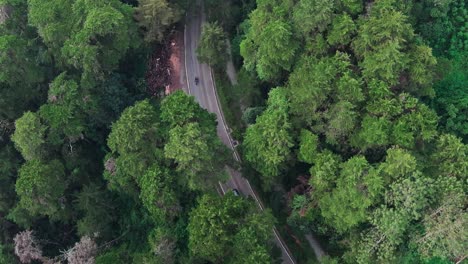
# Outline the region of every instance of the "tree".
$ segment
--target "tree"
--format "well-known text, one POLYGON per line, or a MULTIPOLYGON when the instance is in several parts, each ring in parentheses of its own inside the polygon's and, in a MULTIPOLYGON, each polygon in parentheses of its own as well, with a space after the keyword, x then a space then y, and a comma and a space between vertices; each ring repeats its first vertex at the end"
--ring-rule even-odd
POLYGON ((199 200, 199 205, 190 214, 190 218, 188 227, 189 235, 189 248, 191 253, 206 260, 213 262, 223 259, 228 263, 241 263, 238 261, 253 261, 256 263, 268 263, 269 258, 267 254, 268 250, 265 246, 271 237, 271 232, 275 221, 270 212, 257 212, 254 204, 250 201, 243 198, 234 196, 232 193, 228 193, 221 199, 213 195, 204 195, 199 200), (246 242, 249 246, 245 248, 246 242), (231 253, 229 249, 234 249, 231 253))
POLYGON ((443 134, 438 138, 437 142, 437 146, 436 150, 432 154, 431 160, 435 166, 436 173, 440 175, 459 178, 460 179, 464 179, 468 172, 468 160, 467 156, 468 152, 468 148, 467 145, 463 144, 460 139, 452 135, 448 134, 443 134))
POLYGON ((25 86, 29 88, 33 85, 43 81, 43 76, 42 69, 29 58, 34 56, 33 55, 28 44, 28 40, 16 35, 0 35, 0 65, 3 69, 0 73, 0 81, 13 87, 20 86, 25 86))
POLYGON ((239 199, 232 194, 228 194, 221 199, 213 195, 205 195, 200 198, 198 207, 190 213, 190 220, 188 228, 189 234, 189 248, 192 253, 205 259, 214 262, 222 258, 227 253, 231 243, 231 239, 245 212, 248 208, 247 200, 239 199))
POLYGON ((104 74, 116 69, 120 61, 129 49, 138 46, 137 27, 132 18, 133 8, 116 0, 108 0, 96 2, 91 2, 84 0, 67 1, 53 0, 46 3, 35 0, 30 0, 28 12, 31 24, 37 27, 39 34, 51 50, 56 60, 64 64, 82 71, 82 85, 88 88, 96 86, 96 80, 102 80, 104 74))
POLYGON ((364 157, 355 156, 342 164, 340 176, 336 179, 336 188, 333 188, 331 193, 327 193, 319 202, 322 216, 328 221, 330 221, 332 226, 341 233, 365 221, 368 217, 368 208, 375 204, 384 186, 382 179, 378 174, 368 163, 364 157))
POLYGON ((169 131, 169 140, 164 148, 164 153, 166 158, 173 159, 177 164, 177 170, 188 177, 185 181, 192 190, 210 188, 216 185, 218 181, 224 178, 224 166, 228 156, 225 148, 218 139, 209 134, 205 134, 198 123, 189 123, 183 126, 176 126, 169 131))
POLYGON ((352 43, 355 53, 358 57, 363 59, 360 65, 363 70, 363 76, 368 80, 375 78, 386 82, 392 85, 397 84, 399 76, 403 70, 407 69, 410 60, 409 56, 405 51, 405 43, 411 41, 414 34, 410 24, 407 21, 407 17, 401 12, 396 10, 392 5, 391 1, 379 1, 372 6, 369 17, 362 22, 358 30, 358 36, 352 43))
POLYGON ((28 0, 28 16, 30 24, 38 29, 38 33, 46 44, 57 53, 72 31, 74 19, 74 17, 70 17, 72 13, 72 6, 75 1, 69 1, 55 0, 46 2, 38 0, 28 0))
POLYGON ((103 176, 110 181, 112 187, 120 187, 129 190, 136 185, 135 181, 144 174, 147 169, 155 162, 163 158, 162 148, 163 140, 161 131, 158 125, 158 116, 156 110, 147 99, 136 103, 135 105, 125 109, 120 118, 112 125, 112 129, 108 139, 108 145, 112 153, 106 159, 107 171, 103 176))
POLYGON ((318 152, 318 144, 319 146, 318 136, 307 130, 303 129, 301 132, 300 137, 300 141, 299 146, 300 144, 299 152, 298 156, 299 160, 310 164, 314 163, 316 157, 319 153, 318 152))
POLYGON ((149 243, 152 249, 153 253, 157 256, 160 263, 164 263, 171 264, 175 263, 175 257, 176 243, 177 241, 169 228, 163 228, 159 227, 152 230, 148 237, 149 243))
POLYGON ((156 41, 160 41, 163 39, 165 31, 173 24, 179 20, 181 16, 181 14, 178 8, 169 3, 165 0, 138 0, 138 6, 136 9, 136 18, 139 24, 145 31, 145 41, 150 42, 156 41))
POLYGON ((299 29, 305 38, 309 36, 308 35, 316 30, 320 32, 323 32, 331 22, 333 17, 334 7, 334 1, 328 0, 300 0, 295 6, 293 10, 293 20, 295 23, 295 27, 299 29))
POLYGON ((327 42, 331 45, 347 45, 351 42, 351 38, 356 31, 356 26, 353 20, 348 14, 344 13, 335 17, 332 22, 332 27, 330 31, 327 36, 327 42))
POLYGON ((438 206, 427 213, 422 221, 425 231, 422 235, 414 238, 418 246, 418 250, 425 259, 433 257, 442 257, 456 261, 462 260, 466 255, 465 251, 468 234, 466 227, 468 224, 468 216, 464 207, 466 203, 466 195, 459 193, 447 193, 438 206))
POLYGON ((41 121, 35 113, 30 112, 26 112, 22 117, 15 122, 16 129, 14 134, 12 136, 12 140, 17 148, 21 153, 26 160, 41 159, 43 155, 45 140, 45 135, 47 127, 41 123, 41 121))
POLYGON ((144 205, 154 218, 155 223, 163 223, 173 219, 173 218, 179 214, 180 208, 177 194, 174 190, 174 179, 169 175, 169 171, 163 168, 159 168, 154 165, 150 168, 137 180, 140 187, 140 198, 144 205))
POLYGON ((466 143, 468 139, 468 79, 466 73, 468 70, 468 52, 461 51, 453 54, 453 59, 446 68, 451 69, 444 72, 444 78, 436 83, 434 87, 435 89, 436 95, 433 100, 435 104, 435 109, 438 113, 440 117, 439 122, 445 132, 453 133, 462 138, 466 143))
POLYGON ((169 127, 182 126, 188 123, 193 122, 199 122, 202 128, 207 128, 205 132, 212 131, 212 127, 216 127, 216 118, 214 114, 208 112, 199 105, 195 100, 194 96, 189 96, 182 91, 176 91, 170 95, 165 98, 161 103, 161 120, 167 123, 169 127))
POLYGON ((217 22, 204 24, 202 28, 201 39, 198 47, 197 48, 197 56, 200 61, 208 64, 213 67, 221 69, 226 65, 227 59, 229 55, 227 51, 226 37, 224 32, 217 22))
POLYGON ((66 74, 62 73, 51 83, 48 95, 48 103, 41 106, 41 107, 38 113, 48 126, 48 136, 47 134, 48 143, 55 145, 61 145, 65 139, 68 139, 69 143, 70 144, 83 137, 83 135, 85 128, 85 122, 84 111, 90 103, 86 100, 87 96, 81 93, 77 83, 73 80, 68 79, 66 74))
POLYGON ((240 52, 244 60, 244 66, 251 71, 256 71, 260 79, 268 81, 276 80, 280 79, 282 71, 289 71, 293 65, 295 56, 299 48, 299 43, 293 32, 294 30, 286 15, 289 13, 292 7, 292 1, 265 0, 258 3, 257 8, 250 14, 250 26, 245 38, 240 45, 240 52))
POLYGON ((112 225, 116 218, 115 210, 117 209, 115 202, 115 198, 111 195, 109 191, 100 186, 95 183, 90 183, 92 184, 83 185, 81 191, 76 194, 76 198, 73 202, 75 211, 80 213, 80 217, 76 223, 77 229, 77 234, 82 237, 87 236, 92 236, 99 233, 99 238, 103 240, 107 240, 111 238, 115 231, 112 225))
POLYGON ((357 119, 358 113, 354 110, 355 106, 349 102, 345 101, 341 101, 331 106, 330 110, 324 114, 327 119, 328 123, 325 129, 326 140, 328 143, 337 145, 339 142, 343 142, 343 139, 351 134, 354 130, 357 124, 357 119))
POLYGON ((47 163, 43 163, 37 160, 29 160, 19 169, 19 176, 16 185, 16 191, 20 199, 19 204, 20 207, 25 209, 32 215, 42 215, 54 218, 60 217, 60 213, 64 208, 64 197, 67 184, 65 177, 64 167, 61 162, 57 160, 53 160, 47 163))
POLYGON ((245 144, 246 158, 254 167, 257 170, 262 174, 263 186, 264 190, 269 190, 275 182, 275 178, 279 176, 281 171, 285 168, 287 162, 291 156, 291 149, 294 144, 291 134, 291 126, 288 113, 289 106, 284 88, 276 88, 269 93, 268 107, 262 115, 257 118, 257 123, 247 128, 244 144, 245 144))

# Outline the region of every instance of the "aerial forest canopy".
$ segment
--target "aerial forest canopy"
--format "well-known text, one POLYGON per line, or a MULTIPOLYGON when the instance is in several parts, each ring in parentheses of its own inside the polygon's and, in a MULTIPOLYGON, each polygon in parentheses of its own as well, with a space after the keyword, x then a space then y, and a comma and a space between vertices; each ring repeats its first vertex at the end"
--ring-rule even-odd
POLYGON ((121 264, 133 263, 254 264, 281 263, 280 253, 273 241, 273 226, 277 227, 298 263, 465 263, 468 259, 468 11, 465 0, 199 0, 0 0, 0 264, 20 263, 121 264), (238 122, 232 134, 240 143, 237 149, 243 162, 239 164, 217 135, 217 117, 200 106, 195 98, 181 91, 153 94, 147 81, 152 54, 158 54, 178 33, 183 40, 186 11, 205 10, 207 22, 200 29, 201 37, 195 52, 200 61, 211 66, 225 116, 238 122), (268 209, 260 211, 253 199, 228 191, 223 197, 218 194, 219 183, 229 179, 227 167, 238 169, 249 179, 268 209), (329 256, 319 259, 315 258, 306 238, 313 233, 329 256), (226 67, 238 75, 232 87, 223 83, 226 67))
POLYGON ((467 23, 468 14, 465 1, 415 1, 381 0, 377 1, 257 0, 257 6, 245 20, 239 47, 245 68, 271 87, 265 109, 247 129, 243 148, 246 158, 257 172, 263 188, 268 191, 281 182, 290 186, 295 177, 307 175, 306 190, 295 193, 289 202, 290 212, 288 223, 305 232, 313 231, 330 243, 328 248, 337 253, 333 261, 351 263, 458 263, 467 257, 468 218, 466 210, 467 203, 468 149, 467 145, 468 91, 466 55, 468 46, 467 23))

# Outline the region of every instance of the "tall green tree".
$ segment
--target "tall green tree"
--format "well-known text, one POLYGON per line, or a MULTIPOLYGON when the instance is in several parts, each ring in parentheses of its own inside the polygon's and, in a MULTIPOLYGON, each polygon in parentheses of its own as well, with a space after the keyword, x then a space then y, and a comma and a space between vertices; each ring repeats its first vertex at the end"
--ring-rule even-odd
POLYGON ((140 26, 144 29, 145 33, 145 41, 149 42, 158 41, 162 40, 166 31, 169 27, 180 19, 181 13, 179 9, 168 1, 164 0, 138 0, 138 6, 136 9, 136 18, 140 26))
POLYGON ((267 190, 271 189, 283 169, 287 166, 287 162, 291 157, 292 153, 291 149, 294 144, 292 136, 292 127, 289 118, 289 104, 286 95, 286 90, 283 88, 276 88, 269 93, 268 106, 264 113, 257 118, 256 124, 252 125, 247 129, 244 142, 247 160, 261 173, 262 177, 263 188, 267 190))
POLYGON ((23 157, 27 160, 39 159, 43 158, 45 143, 45 138, 47 126, 44 125, 36 114, 31 112, 26 112, 22 117, 17 120, 15 124, 16 128, 15 132, 11 138, 17 148, 21 153, 23 157))
POLYGON ((289 71, 293 65, 295 56, 299 48, 299 43, 298 39, 294 34, 294 30, 292 24, 288 19, 288 14, 292 7, 292 1, 265 0, 257 2, 257 8, 250 15, 249 23, 250 25, 246 37, 240 44, 240 52, 244 60, 244 67, 251 71, 256 71, 260 79, 268 81, 277 80, 281 77, 282 71, 289 71))
POLYGON ((202 28, 201 39, 198 47, 197 48, 197 54, 198 58, 201 62, 209 64, 211 66, 221 69, 225 66, 229 55, 227 49, 226 36, 223 30, 220 25, 215 22, 205 24, 202 28))
POLYGON ((162 158, 162 137, 158 127, 158 116, 155 107, 151 105, 148 100, 143 100, 124 110, 119 120, 112 125, 112 130, 108 138, 108 145, 111 151, 111 155, 106 159, 106 169, 105 178, 110 181, 111 186, 123 188, 129 190, 136 185, 135 181, 144 174, 147 169, 153 164, 162 158))
POLYGON ((230 192, 221 199, 212 195, 205 195, 200 198, 198 207, 191 212, 188 228, 189 232, 189 248, 192 254, 206 260, 213 262, 219 261, 223 259, 228 263, 239 263, 239 261, 252 261, 255 263, 268 263, 271 261, 266 253, 269 250, 267 245, 273 228, 274 219, 269 212, 257 212, 255 205, 248 200, 235 196, 230 192), (245 248, 246 243, 252 247, 245 248), (232 247, 235 252, 229 252, 232 247))
POLYGON ((52 217, 57 219, 63 212, 65 204, 65 190, 67 186, 67 182, 65 176, 64 168, 61 162, 57 160, 53 160, 47 163, 36 160, 30 160, 23 165, 19 171, 19 176, 16 185, 16 191, 20 199, 19 202, 19 206, 27 210, 31 215, 35 216, 40 215, 52 217))

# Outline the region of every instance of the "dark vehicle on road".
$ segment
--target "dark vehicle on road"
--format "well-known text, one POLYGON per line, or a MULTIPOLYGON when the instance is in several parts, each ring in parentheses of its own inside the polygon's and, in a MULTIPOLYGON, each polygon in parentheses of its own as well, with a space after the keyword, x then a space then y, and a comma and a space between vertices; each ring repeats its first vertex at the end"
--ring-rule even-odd
POLYGON ((199 83, 199 78, 197 77, 195 77, 195 84, 198 85, 199 83))
POLYGON ((233 192, 235 196, 240 196, 240 194, 238 190, 236 189, 232 189, 232 193, 233 192))

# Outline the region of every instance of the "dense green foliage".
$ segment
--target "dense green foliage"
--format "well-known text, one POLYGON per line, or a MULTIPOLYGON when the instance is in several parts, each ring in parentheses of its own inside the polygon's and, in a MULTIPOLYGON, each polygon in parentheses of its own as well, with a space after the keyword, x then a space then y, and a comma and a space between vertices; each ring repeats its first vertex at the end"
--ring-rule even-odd
POLYGON ((256 8, 238 28, 245 31, 239 46, 244 68, 268 83, 270 88, 265 110, 253 121, 251 110, 263 105, 250 104, 244 113, 247 127, 243 144, 244 157, 258 173, 254 176, 265 191, 291 188, 286 201, 289 205, 288 223, 300 233, 315 232, 332 253, 333 261, 349 263, 430 263, 438 261, 457 262, 467 256, 460 252, 466 249, 467 218, 466 214, 468 163, 466 140, 467 95, 466 40, 467 10, 464 1, 410 1, 388 0, 366 2, 358 1, 320 1, 310 0, 292 1, 258 0, 256 8))
POLYGON ((259 210, 254 200, 229 192, 223 196, 217 196, 218 182, 227 179, 226 166, 240 168, 217 136, 217 119, 181 90, 162 97, 146 95, 145 77, 146 63, 154 44, 163 43, 172 32, 183 29, 180 22, 186 9, 201 9, 201 2, 181 0, 0 0, 0 264, 37 261, 56 263, 84 257, 76 263, 134 263, 278 263, 271 231, 275 224, 296 255, 298 263, 315 262, 302 252, 311 250, 303 235, 313 232, 329 254, 322 263, 454 263, 466 261, 468 229, 467 203, 468 199, 468 62, 467 8, 464 0, 372 1, 346 0, 204 0, 207 22, 200 29, 201 39, 196 51, 199 59, 222 74, 230 58, 239 69, 238 83, 232 87, 230 106, 238 105, 236 138, 242 141, 238 149, 244 161, 242 171, 271 209, 259 210))

